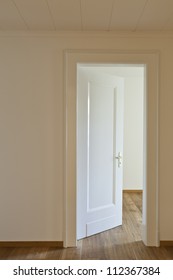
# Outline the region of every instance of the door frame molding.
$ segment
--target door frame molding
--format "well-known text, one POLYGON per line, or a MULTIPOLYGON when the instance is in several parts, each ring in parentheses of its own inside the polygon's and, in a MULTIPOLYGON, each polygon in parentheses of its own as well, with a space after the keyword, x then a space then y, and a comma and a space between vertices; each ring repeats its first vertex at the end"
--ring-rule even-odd
POLYGON ((64 50, 64 101, 65 123, 64 136, 65 141, 64 158, 64 216, 63 239, 64 247, 75 247, 77 244, 77 230, 77 211, 76 168, 76 139, 77 132, 76 134, 77 94, 77 63, 104 64, 130 64, 145 65, 145 85, 146 87, 144 91, 144 179, 143 202, 143 214, 142 235, 142 239, 145 245, 150 246, 160 246, 159 231, 159 182, 158 173, 159 151, 158 149, 159 145, 159 129, 158 125, 159 107, 159 51, 129 51, 107 50, 64 50))

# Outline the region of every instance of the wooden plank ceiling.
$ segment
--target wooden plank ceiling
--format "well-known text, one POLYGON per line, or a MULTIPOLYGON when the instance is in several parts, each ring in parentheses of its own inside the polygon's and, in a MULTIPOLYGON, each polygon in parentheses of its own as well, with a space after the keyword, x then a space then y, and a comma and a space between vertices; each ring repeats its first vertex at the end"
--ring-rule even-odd
POLYGON ((173 31, 173 0, 0 0, 0 30, 26 30, 33 31, 37 30, 50 31, 56 30, 61 31, 129 31, 133 32, 138 31, 173 31))

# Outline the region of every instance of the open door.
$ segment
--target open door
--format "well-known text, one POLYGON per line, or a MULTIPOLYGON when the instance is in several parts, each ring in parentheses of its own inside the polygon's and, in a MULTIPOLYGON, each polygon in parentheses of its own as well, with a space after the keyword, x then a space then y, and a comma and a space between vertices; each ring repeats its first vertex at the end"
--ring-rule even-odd
MULTIPOLYGON (((158 158, 159 154, 158 149, 158 107, 159 93, 158 89, 159 57, 159 53, 151 51, 134 51, 129 50, 125 51, 115 50, 83 50, 65 50, 64 55, 65 81, 64 89, 65 91, 65 119, 64 140, 65 151, 64 166, 65 170, 64 175, 64 210, 63 237, 64 247, 75 247, 77 244, 77 229, 81 228, 80 218, 83 222, 84 218, 80 213, 80 207, 83 201, 82 193, 86 196, 86 191, 81 191, 81 185, 84 190, 87 181, 85 169, 87 169, 86 160, 86 149, 80 148, 80 142, 85 142, 87 138, 85 126, 85 122, 83 118, 87 115, 83 105, 83 114, 76 109, 81 101, 78 93, 78 101, 77 98, 77 91, 79 94, 79 85, 77 81, 77 67, 85 65, 96 66, 111 65, 141 65, 145 67, 144 113, 144 179, 143 210, 142 239, 147 246, 159 246, 159 234, 158 187, 158 158), (81 154, 84 160, 79 159, 81 154), (82 133, 79 132, 82 126, 82 133), (80 189, 79 193, 77 194, 78 189, 80 189), (81 201, 80 205, 77 204, 81 201)), ((80 94, 84 99, 85 90, 81 90, 80 94)))
POLYGON ((122 189, 123 167, 123 94, 123 79, 105 74, 96 74, 93 70, 78 68, 78 75, 77 123, 77 240, 109 229, 122 225, 122 189))

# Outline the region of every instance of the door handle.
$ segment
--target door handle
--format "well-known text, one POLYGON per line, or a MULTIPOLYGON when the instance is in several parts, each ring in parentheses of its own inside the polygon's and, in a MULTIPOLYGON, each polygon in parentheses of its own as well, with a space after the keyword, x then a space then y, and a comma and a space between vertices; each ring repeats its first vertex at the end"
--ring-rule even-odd
POLYGON ((122 163, 122 155, 120 151, 118 154, 118 156, 115 156, 115 159, 118 159, 118 167, 121 167, 122 163))

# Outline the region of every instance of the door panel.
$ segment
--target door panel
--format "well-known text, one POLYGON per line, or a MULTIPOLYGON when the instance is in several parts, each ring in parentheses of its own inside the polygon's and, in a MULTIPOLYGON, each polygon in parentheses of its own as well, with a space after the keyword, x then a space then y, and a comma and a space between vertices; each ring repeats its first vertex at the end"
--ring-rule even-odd
POLYGON ((114 104, 113 100, 114 96, 114 88, 106 86, 100 85, 97 83, 90 82, 88 85, 89 105, 89 110, 88 143, 88 211, 96 209, 99 207, 103 207, 113 203, 113 136, 114 132, 113 125, 113 118, 114 104))
POLYGON ((78 162, 77 169, 83 171, 77 175, 78 180, 77 187, 77 207, 77 237, 78 239, 95 234, 122 224, 122 164, 119 168, 116 157, 120 151, 123 156, 123 82, 121 78, 107 79, 107 76, 104 76, 104 82, 95 75, 93 79, 93 75, 82 73, 81 83, 78 88, 78 119, 77 123, 78 129, 77 140, 78 138, 77 154, 78 162), (83 136, 87 135, 86 140, 83 136), (87 168, 80 168, 84 166, 87 168))

